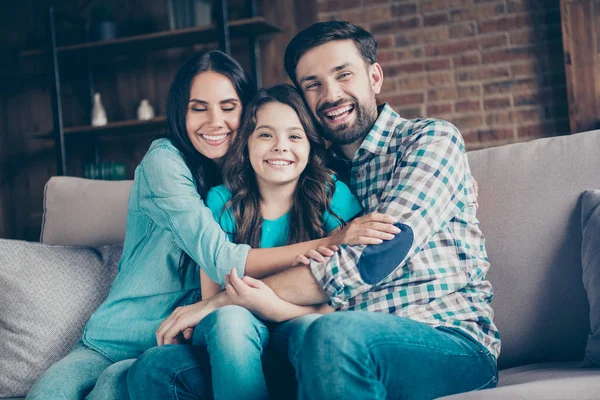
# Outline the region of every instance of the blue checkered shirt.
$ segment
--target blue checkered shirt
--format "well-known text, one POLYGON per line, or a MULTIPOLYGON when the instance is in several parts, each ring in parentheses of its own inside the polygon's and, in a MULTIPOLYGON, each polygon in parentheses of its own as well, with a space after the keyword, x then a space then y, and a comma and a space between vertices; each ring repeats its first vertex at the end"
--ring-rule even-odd
POLYGON ((383 312, 409 318, 435 327, 442 326, 460 329, 478 341, 497 357, 500 351, 500 335, 493 321, 493 311, 490 305, 493 295, 492 285, 485 279, 490 266, 476 214, 476 195, 462 137, 456 127, 446 121, 431 119, 408 120, 401 117, 386 104, 379 108, 379 116, 351 163, 350 187, 363 206, 365 214, 377 211, 397 218, 402 232, 397 235, 398 241, 374 245, 341 246, 339 251, 327 261, 320 263, 312 261, 310 265, 312 272, 330 298, 330 305, 339 310, 383 312))

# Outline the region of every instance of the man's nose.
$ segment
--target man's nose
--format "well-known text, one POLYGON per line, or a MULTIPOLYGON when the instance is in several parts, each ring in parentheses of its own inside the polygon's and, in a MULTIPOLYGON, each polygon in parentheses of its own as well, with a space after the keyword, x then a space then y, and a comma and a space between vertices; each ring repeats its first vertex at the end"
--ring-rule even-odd
POLYGON ((338 99, 342 97, 342 93, 341 89, 339 85, 336 81, 331 81, 333 82, 327 82, 325 85, 324 98, 323 100, 327 102, 334 102, 338 100, 338 99))

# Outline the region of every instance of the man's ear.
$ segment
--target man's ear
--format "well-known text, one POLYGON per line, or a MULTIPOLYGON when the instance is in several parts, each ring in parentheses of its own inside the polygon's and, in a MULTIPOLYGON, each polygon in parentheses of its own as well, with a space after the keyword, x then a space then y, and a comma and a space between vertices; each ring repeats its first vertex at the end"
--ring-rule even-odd
POLYGON ((373 91, 376 95, 380 93, 383 82, 383 72, 381 67, 379 63, 376 62, 368 67, 369 78, 371 85, 373 91))

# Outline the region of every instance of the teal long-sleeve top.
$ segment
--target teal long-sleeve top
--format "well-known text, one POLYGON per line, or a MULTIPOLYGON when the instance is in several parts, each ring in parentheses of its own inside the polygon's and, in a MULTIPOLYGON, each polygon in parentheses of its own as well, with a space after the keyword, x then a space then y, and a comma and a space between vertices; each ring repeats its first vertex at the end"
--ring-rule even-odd
POLYGON ((199 282, 199 270, 196 265, 181 269, 179 264, 182 251, 188 254, 207 274, 213 281, 223 284, 225 276, 234 266, 242 277, 250 246, 231 243, 197 192, 195 181, 181 154, 167 138, 154 141, 136 170, 128 205, 127 227, 122 257, 119 264, 118 272, 107 298, 90 318, 84 329, 82 341, 88 346, 98 351, 114 361, 137 357, 146 350, 156 345, 155 332, 162 322, 177 307, 190 304, 200 299, 199 282))

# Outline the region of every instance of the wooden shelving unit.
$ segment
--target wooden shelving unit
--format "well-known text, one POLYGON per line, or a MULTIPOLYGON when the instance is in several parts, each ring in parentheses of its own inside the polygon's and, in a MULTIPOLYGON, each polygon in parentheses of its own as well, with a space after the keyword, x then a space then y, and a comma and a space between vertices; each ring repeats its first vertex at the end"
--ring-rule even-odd
MULTIPOLYGON (((130 134, 149 133, 153 133, 162 131, 166 131, 166 116, 159 116, 153 119, 144 121, 135 120, 131 120, 108 123, 107 125, 97 127, 89 125, 82 126, 68 127, 64 129, 64 135, 67 137, 79 135, 93 135, 99 137, 117 136, 130 134)), ((44 134, 33 137, 39 140, 54 140, 54 132, 49 132, 44 134)))
MULTIPOLYGON (((111 57, 138 52, 156 51, 169 48, 185 47, 197 44, 214 42, 218 40, 217 25, 208 25, 183 29, 157 32, 149 34, 126 37, 103 41, 85 43, 66 46, 58 46, 57 51, 60 56, 79 56, 93 59, 98 58, 111 57)), ((228 22, 230 38, 244 38, 279 32, 280 28, 268 22, 262 17, 251 18, 232 21, 228 22)), ((40 49, 32 49, 19 52, 22 58, 39 56, 48 54, 48 50, 40 49)))
POLYGON ((166 130, 166 117, 160 116, 148 121, 133 120, 113 122, 101 127, 85 126, 63 127, 63 109, 61 97, 60 63, 81 62, 88 67, 89 94, 94 94, 93 67, 96 61, 106 62, 110 58, 174 48, 187 47, 203 43, 218 42, 221 51, 230 54, 230 39, 235 38, 247 39, 251 57, 252 69, 256 82, 260 85, 261 80, 260 51, 256 38, 261 35, 279 32, 280 28, 257 16, 256 0, 246 0, 247 14, 250 18, 228 21, 227 10, 227 0, 216 0, 213 5, 217 8, 216 22, 210 25, 174 30, 164 31, 103 41, 92 42, 66 46, 58 46, 56 40, 55 15, 53 6, 49 10, 49 45, 47 49, 36 49, 24 50, 19 53, 20 58, 48 57, 51 61, 53 81, 52 92, 53 128, 52 132, 32 137, 37 140, 54 140, 58 175, 67 175, 67 157, 65 139, 86 136, 91 138, 95 148, 96 163, 99 157, 97 138, 102 137, 161 132, 166 130))

